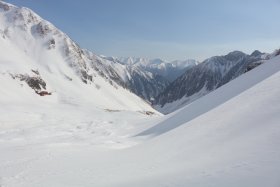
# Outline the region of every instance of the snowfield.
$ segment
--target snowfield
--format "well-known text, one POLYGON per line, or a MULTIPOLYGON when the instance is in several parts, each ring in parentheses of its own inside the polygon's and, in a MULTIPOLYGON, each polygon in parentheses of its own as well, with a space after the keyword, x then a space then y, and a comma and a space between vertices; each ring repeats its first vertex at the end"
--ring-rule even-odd
POLYGON ((109 112, 94 109, 89 106, 60 105, 55 107, 12 103, 9 105, 1 100, 0 165, 1 186, 26 186, 30 187, 41 186, 100 186, 149 186, 153 187, 172 186, 231 186, 278 187, 280 183, 279 175, 280 171, 280 122, 280 89, 278 85, 280 80, 280 55, 231 82, 208 95, 194 102, 198 115, 187 113, 189 105, 177 112, 164 117, 151 117, 138 113, 125 111, 119 112, 109 112), (211 106, 206 111, 204 101, 208 98, 211 106), (147 136, 136 135, 141 133, 147 136))
POLYGON ((82 50, 66 35, 25 8, 18 8, 0 1, 0 140, 0 187, 148 187, 259 187, 280 187, 280 86, 280 54, 272 59, 205 96, 171 114, 164 116, 157 112, 147 103, 118 84, 113 78, 120 77, 117 72, 124 73, 121 68, 113 71, 114 64, 103 65, 108 61, 100 61, 99 57, 82 50), (40 91, 49 92, 52 95, 39 96, 40 91))

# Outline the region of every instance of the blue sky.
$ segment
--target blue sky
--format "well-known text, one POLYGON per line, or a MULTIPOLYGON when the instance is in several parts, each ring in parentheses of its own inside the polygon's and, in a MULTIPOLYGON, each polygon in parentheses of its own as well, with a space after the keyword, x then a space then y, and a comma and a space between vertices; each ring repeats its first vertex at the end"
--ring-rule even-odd
POLYGON ((68 35, 82 47, 90 50, 96 53, 111 56, 130 56, 154 58, 159 57, 168 60, 183 59, 192 58, 201 60, 214 55, 222 55, 234 50, 241 50, 250 54, 255 49, 267 52, 271 52, 275 49, 280 47, 280 26, 279 22, 280 14, 280 0, 166 0, 74 0, 7 0, 5 1, 20 6, 25 6, 32 9, 45 19, 51 22, 68 35))

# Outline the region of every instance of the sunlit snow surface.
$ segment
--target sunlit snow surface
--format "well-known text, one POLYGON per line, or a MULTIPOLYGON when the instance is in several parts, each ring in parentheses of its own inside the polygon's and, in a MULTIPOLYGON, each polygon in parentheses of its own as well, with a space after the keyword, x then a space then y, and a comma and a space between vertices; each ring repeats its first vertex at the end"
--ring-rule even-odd
MULTIPOLYGON (((83 83, 66 63, 64 58, 58 50, 47 51, 40 43, 45 40, 34 40, 33 35, 26 35, 22 32, 12 33, 13 28, 9 34, 13 39, 0 36, 0 48, 1 52, 0 67, 0 187, 141 187, 237 187, 280 187, 280 86, 280 57, 278 56, 271 60, 174 113, 163 117, 159 115, 148 116, 142 113, 146 110, 153 110, 145 102, 122 88, 116 89, 98 75, 94 81, 102 87, 97 89, 94 85, 88 85, 83 83), (9 73, 29 73, 31 68, 39 69, 42 76, 46 81, 48 89, 54 93, 50 96, 40 97, 22 81, 12 79, 9 73), (24 51, 25 46, 33 46, 31 50, 24 51), (72 81, 67 80, 64 74, 73 77, 72 81), (25 37, 29 42, 23 41, 25 37)), ((1 25, 8 24, 0 18, 1 25)), ((0 28, 4 32, 5 28, 0 28)))
POLYGON ((86 104, 93 105, 101 109, 139 111, 150 111, 155 112, 154 109, 141 99, 116 83, 115 80, 111 80, 109 74, 117 74, 116 77, 121 78, 125 72, 122 68, 122 64, 115 64, 105 60, 101 61, 101 58, 86 50, 83 50, 63 32, 50 23, 44 20, 30 9, 17 7, 0 1, 0 73, 1 85, 0 100, 9 103, 9 101, 17 103, 25 101, 26 102, 47 102, 77 105, 86 104), (25 82, 13 80, 12 77, 19 74, 24 75, 34 76, 34 70, 39 72, 40 76, 46 83, 47 90, 53 95, 44 99, 36 97, 33 90, 29 88, 25 82), (110 72, 110 68, 114 68, 114 72, 110 72), (89 80, 89 75, 92 80, 89 80))
MULTIPOLYGON (((279 175, 280 171, 280 114, 280 89, 279 85, 280 77, 280 56, 240 77, 203 98, 221 99, 219 103, 209 111, 184 122, 179 120, 188 116, 188 107, 163 118, 156 117, 147 119, 144 115, 132 112, 109 112, 99 111, 88 106, 80 106, 62 105, 55 107, 36 104, 16 104, 16 103, 1 105, 0 158, 0 173, 2 186, 68 186, 148 186, 152 187, 165 186, 263 186, 279 187, 280 183, 279 175), (244 91, 228 98, 224 96, 232 88, 244 91), (149 128, 165 120, 169 123, 154 129, 149 128), (133 136, 146 130, 147 137, 133 136), (260 76, 264 77, 257 83, 253 80, 260 76), (245 84, 249 89, 244 89, 245 84)), ((197 107, 204 111, 204 103, 197 107)), ((193 105, 201 101, 197 100, 193 105)))

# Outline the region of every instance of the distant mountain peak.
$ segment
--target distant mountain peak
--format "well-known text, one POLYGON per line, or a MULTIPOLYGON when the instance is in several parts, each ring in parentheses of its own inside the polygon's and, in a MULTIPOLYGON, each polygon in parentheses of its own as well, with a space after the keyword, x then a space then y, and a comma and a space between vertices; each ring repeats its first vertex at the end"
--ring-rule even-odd
POLYGON ((254 50, 250 56, 253 56, 258 57, 264 54, 265 53, 260 52, 259 50, 255 50, 255 52, 254 50))
POLYGON ((241 58, 246 56, 248 54, 243 53, 245 52, 239 51, 235 51, 231 52, 224 56, 225 59, 226 57, 226 59, 231 61, 235 61, 241 58))

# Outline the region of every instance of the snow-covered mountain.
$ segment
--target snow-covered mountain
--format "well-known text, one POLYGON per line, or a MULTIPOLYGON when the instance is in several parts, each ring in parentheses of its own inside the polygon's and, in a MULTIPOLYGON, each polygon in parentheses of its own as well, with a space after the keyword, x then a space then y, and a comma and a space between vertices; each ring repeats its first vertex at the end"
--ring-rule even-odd
POLYGON ((117 58, 120 62, 121 63, 127 65, 131 67, 139 67, 144 71, 150 72, 156 75, 159 75, 163 77, 169 81, 169 82, 173 82, 176 78, 183 74, 186 70, 187 69, 198 64, 198 61, 192 59, 182 60, 184 61, 179 60, 171 61, 165 61, 161 59, 152 59, 142 58, 129 57, 125 58, 117 58))
MULTIPOLYGON (((47 95, 54 97, 54 93, 58 93, 59 88, 51 88, 54 84, 58 84, 59 80, 52 83, 47 79, 51 75, 52 79, 58 78, 68 83, 71 82, 82 81, 88 89, 95 90, 99 90, 93 96, 113 99, 115 97, 119 99, 123 97, 112 96, 114 88, 132 95, 127 90, 139 96, 146 101, 151 102, 169 85, 172 80, 182 74, 188 68, 198 63, 194 60, 167 62, 158 59, 152 60, 141 58, 116 58, 100 56, 81 48, 64 33, 47 21, 44 20, 30 9, 26 8, 19 8, 7 3, 1 2, 1 18, 0 27, 1 41, 2 54, 1 72, 16 80, 24 82, 35 91, 38 95, 47 95), (111 90, 103 94, 102 91, 106 87, 111 90)), ((102 100, 98 100, 98 105, 102 105, 102 100)), ((63 94, 72 92, 66 90, 63 94)), ((121 101, 121 103, 125 103, 129 101, 121 101)), ((66 83, 59 83, 65 85, 66 83)), ((107 103, 114 103, 115 101, 107 103)))
POLYGON ((152 72, 146 70, 139 66, 135 65, 124 64, 119 60, 117 58, 101 56, 104 60, 113 62, 124 68, 126 72, 124 75, 122 83, 123 87, 124 87, 134 93, 148 102, 151 103, 157 95, 163 91, 170 83, 167 79, 160 75, 152 73, 152 72))
POLYGON ((126 74, 127 76, 124 80, 124 84, 126 88, 130 90, 137 95, 149 102, 153 102, 155 97, 161 93, 171 82, 181 75, 189 68, 199 63, 195 60, 191 60, 179 61, 180 60, 170 62, 159 59, 135 58, 136 57, 119 58, 102 56, 106 60, 107 60, 124 65, 128 73, 126 74))
POLYGON ((6 101, 0 100, 0 185, 7 187, 44 187, 57 186, 61 187, 76 186, 89 187, 93 186, 104 187, 143 187, 184 186, 201 187, 215 186, 244 187, 279 187, 280 159, 279 139, 280 135, 280 86, 280 56, 276 56, 262 65, 224 85, 207 95, 171 114, 158 118, 152 118, 148 120, 134 113, 125 111, 108 113, 93 110, 92 106, 82 107, 71 105, 55 107, 43 105, 25 105, 21 102, 6 101))
POLYGON ((267 54, 262 53, 258 51, 254 51, 250 56, 242 52, 238 51, 234 51, 224 56, 215 56, 208 59, 201 63, 186 70, 186 71, 183 75, 179 77, 166 88, 162 93, 158 95, 154 103, 155 107, 160 111, 164 113, 169 113, 178 109, 186 105, 203 96, 225 84, 237 77, 263 63, 268 58, 267 54))
POLYGON ((82 103, 91 103, 97 107, 110 110, 126 110, 149 111, 156 112, 147 103, 124 88, 127 80, 130 76, 126 66, 104 58, 86 50, 82 49, 64 33, 29 9, 22 7, 22 8, 0 1, 0 49, 1 53, 0 58, 1 100, 7 100, 21 99, 25 101, 32 100, 51 100, 57 102, 73 104, 82 103), (46 96, 41 99, 40 96, 46 96))
POLYGON ((129 71, 127 66, 106 58, 81 49, 69 37, 28 9, 16 7, 0 1, 0 154, 0 187, 69 187, 73 186, 94 187, 161 187, 165 186, 176 187, 206 187, 210 186, 225 187, 279 187, 280 159, 280 114, 280 49, 267 56, 257 51, 249 55, 239 52, 234 52, 222 57, 214 57, 188 70, 183 76, 189 82, 188 73, 198 72, 197 86, 192 86, 197 92, 201 81, 205 88, 216 89, 175 112, 164 116, 156 115, 148 115, 155 111, 141 99, 125 89, 127 81, 132 79, 131 72, 134 71, 144 77, 149 73, 137 69, 129 71), (239 74, 239 76, 226 84, 220 85, 239 74))

